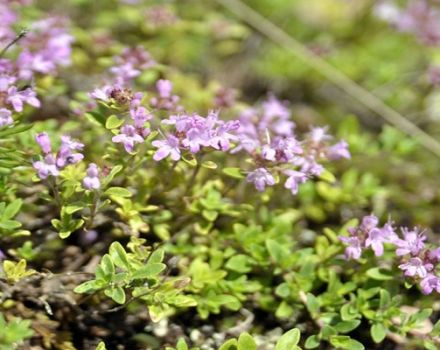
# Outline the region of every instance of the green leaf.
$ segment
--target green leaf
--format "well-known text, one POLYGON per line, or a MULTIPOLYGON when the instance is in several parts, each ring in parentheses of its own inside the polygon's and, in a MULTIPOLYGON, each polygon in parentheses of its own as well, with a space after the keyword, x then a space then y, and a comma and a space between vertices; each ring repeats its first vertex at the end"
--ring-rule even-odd
POLYGON ((289 251, 287 248, 276 241, 271 239, 267 239, 265 243, 269 253, 272 258, 276 263, 281 264, 287 260, 289 256, 289 251))
POLYGON ((104 294, 113 299, 116 303, 120 304, 124 304, 126 300, 126 296, 124 291, 121 287, 118 286, 114 287, 113 287, 105 289, 104 294))
POLYGON ((319 302, 316 297, 312 294, 311 293, 307 293, 307 300, 306 305, 310 313, 315 314, 319 312, 319 306, 320 308, 319 302))
POLYGON ((114 242, 110 245, 109 252, 109 253, 115 265, 121 268, 123 268, 127 270, 130 270, 131 266, 129 262, 127 254, 125 250, 122 245, 118 242, 114 242))
POLYGON ((124 188, 120 187, 109 187, 104 193, 110 196, 125 197, 131 197, 132 195, 132 193, 128 190, 124 188))
POLYGON ((115 129, 119 127, 123 124, 124 120, 123 119, 119 119, 116 115, 112 115, 106 120, 105 125, 105 127, 108 129, 115 129))
POLYGON ((102 258, 100 265, 105 275, 114 275, 115 271, 114 265, 109 254, 105 254, 102 258))
POLYGON ((237 347, 238 344, 236 339, 230 339, 224 343, 219 349, 220 350, 238 350, 237 347))
POLYGON ((74 292, 80 294, 88 293, 94 291, 98 290, 102 288, 96 280, 90 280, 92 281, 87 281, 75 287, 74 292))
POLYGON ((224 168, 222 171, 224 174, 230 177, 238 179, 242 179, 245 178, 240 168, 236 168, 231 167, 227 168, 224 168))
POLYGON ((300 339, 300 333, 299 329, 295 328, 294 328, 281 336, 281 337, 276 344, 275 349, 276 350, 292 350, 293 347, 297 345, 300 339))
POLYGON ((104 342, 100 341, 95 350, 106 350, 106 346, 104 342))
POLYGON ((324 325, 321 331, 321 334, 324 339, 327 339, 332 336, 337 334, 338 333, 336 329, 333 327, 329 325, 324 325))
POLYGON ((363 350, 365 349, 364 345, 348 336, 335 335, 330 337, 330 342, 334 347, 338 349, 353 350, 363 350))
POLYGON ((250 334, 246 333, 243 333, 239 336, 238 341, 238 350, 256 350, 257 348, 257 346, 253 338, 250 334))
POLYGON ((349 303, 344 305, 341 308, 341 317, 343 321, 349 321, 360 317, 361 316, 359 312, 353 304, 349 303))
POLYGON ((121 165, 117 165, 112 168, 108 176, 104 178, 103 185, 106 185, 110 183, 113 179, 123 168, 121 165))
POLYGON ((367 276, 371 277, 372 279, 381 281, 392 280, 394 277, 391 271, 382 269, 378 267, 375 267, 370 269, 366 271, 367 276))
POLYGON ((84 206, 82 205, 78 205, 73 204, 63 207, 63 211, 64 209, 66 213, 70 215, 83 209, 84 206))
POLYGON ((2 220, 5 219, 12 219, 17 214, 20 209, 22 205, 22 201, 21 199, 17 199, 13 201, 5 208, 5 209, 2 215, 2 220))
POLYGON ((205 161, 201 163, 201 166, 208 169, 217 169, 218 165, 212 161, 205 161))
POLYGON ((180 338, 177 343, 176 346, 176 350, 188 350, 188 346, 185 340, 183 339, 185 338, 180 338))
POLYGON ((385 309, 390 304, 391 298, 390 294, 387 290, 383 289, 381 289, 380 292, 380 307, 381 309, 385 309))
POLYGON ((338 323, 333 327, 340 333, 347 333, 355 329, 360 325, 361 321, 359 320, 353 320, 349 321, 343 321, 338 323))
POLYGON ((0 221, 0 228, 6 230, 13 230, 21 227, 22 224, 20 222, 13 220, 2 220, 4 221, 0 221))
POLYGON ((203 210, 202 212, 202 216, 207 220, 211 222, 215 221, 216 220, 218 216, 218 212, 217 211, 209 210, 203 210))
POLYGON ((84 114, 86 118, 94 124, 99 125, 105 126, 106 119, 104 115, 100 113, 93 111, 89 111, 91 112, 87 112, 84 114))
POLYGON ((145 266, 144 266, 137 270, 132 274, 132 278, 135 279, 145 279, 154 277, 164 270, 165 270, 166 266, 165 264, 161 263, 150 263, 145 266))
POLYGON ((246 273, 250 271, 251 271, 251 267, 249 265, 249 257, 243 254, 239 254, 231 257, 227 262, 225 266, 227 268, 230 270, 235 271, 241 273, 246 273))
POLYGON ((151 263, 159 263, 163 261, 165 252, 164 251, 163 249, 159 248, 152 252, 148 259, 148 262, 151 263))
POLYGON ((319 179, 330 183, 334 183, 336 182, 336 178, 331 172, 326 169, 324 169, 324 170, 318 177, 319 179))
POLYGON ((386 336, 386 329, 382 323, 374 323, 371 328, 370 331, 370 333, 374 342, 377 343, 381 343, 384 339, 386 336))
POLYGON ((305 343, 305 348, 308 349, 314 349, 320 346, 320 340, 318 335, 312 335, 308 337, 305 343))

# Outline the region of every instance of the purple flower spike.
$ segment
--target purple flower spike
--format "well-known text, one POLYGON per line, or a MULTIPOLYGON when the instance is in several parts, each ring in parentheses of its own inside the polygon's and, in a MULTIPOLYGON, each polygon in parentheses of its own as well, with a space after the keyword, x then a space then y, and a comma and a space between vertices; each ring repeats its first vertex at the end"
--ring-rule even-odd
POLYGON ((266 186, 272 186, 276 183, 274 178, 267 169, 263 168, 259 168, 249 173, 246 180, 253 183, 258 191, 262 192, 264 191, 266 186))

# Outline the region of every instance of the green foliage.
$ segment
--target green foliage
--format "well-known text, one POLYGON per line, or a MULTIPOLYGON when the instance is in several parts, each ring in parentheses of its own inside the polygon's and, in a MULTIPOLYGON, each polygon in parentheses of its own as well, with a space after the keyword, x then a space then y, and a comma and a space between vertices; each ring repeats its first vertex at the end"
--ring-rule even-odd
POLYGON ((0 335, 0 350, 10 350, 17 349, 20 344, 25 340, 31 337, 34 333, 30 327, 31 325, 31 320, 24 320, 17 318, 7 321, 5 320, 4 315, 0 313, 0 326, 1 330, 0 335))

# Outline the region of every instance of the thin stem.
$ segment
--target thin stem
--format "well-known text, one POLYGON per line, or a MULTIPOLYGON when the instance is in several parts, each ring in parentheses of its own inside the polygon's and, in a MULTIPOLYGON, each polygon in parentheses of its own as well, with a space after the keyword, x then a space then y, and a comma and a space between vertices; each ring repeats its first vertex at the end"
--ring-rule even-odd
POLYGON ((378 97, 353 81, 346 75, 317 55, 300 42, 288 34, 279 27, 239 0, 215 0, 220 4, 231 11, 235 15, 272 41, 288 51, 294 55, 304 63, 314 69, 340 89, 366 107, 370 110, 409 135, 417 139, 421 145, 440 158, 440 143, 434 138, 407 119, 399 113, 387 105, 378 97))
POLYGON ((58 209, 61 209, 62 205, 62 200, 58 190, 58 185, 57 187, 56 181, 54 177, 50 176, 47 180, 47 183, 49 187, 52 192, 53 196, 58 207, 58 209))
POLYGON ((93 227, 94 219, 96 215, 97 209, 99 205, 99 201, 100 195, 99 191, 94 191, 93 196, 92 205, 90 211, 90 216, 87 224, 85 229, 88 230, 92 228, 93 227))
POLYGON ((22 29, 13 40, 4 47, 0 53, 0 58, 2 58, 9 48, 15 44, 27 35, 28 31, 27 29, 22 29))
POLYGON ((191 177, 187 186, 183 197, 187 196, 190 190, 191 190, 195 183, 196 178, 201 168, 201 161, 202 157, 199 157, 199 159, 197 159, 197 163, 195 167, 191 177))

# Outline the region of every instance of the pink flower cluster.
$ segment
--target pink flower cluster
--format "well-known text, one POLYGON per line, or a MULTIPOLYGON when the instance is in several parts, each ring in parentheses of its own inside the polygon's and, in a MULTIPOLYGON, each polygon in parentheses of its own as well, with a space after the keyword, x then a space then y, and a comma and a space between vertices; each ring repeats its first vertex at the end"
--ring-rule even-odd
POLYGON ((34 162, 32 166, 36 169, 40 179, 45 179, 49 176, 57 177, 62 169, 71 164, 75 164, 81 161, 84 157, 80 152, 76 152, 82 150, 84 146, 83 144, 72 139, 68 136, 61 136, 61 145, 57 153, 52 153, 52 147, 50 139, 47 133, 43 132, 36 135, 36 142, 40 147, 43 154, 42 159, 34 162))
MULTIPOLYGON (((16 34, 12 27, 18 20, 18 16, 11 7, 12 1, 0 4, 0 41, 1 49, 6 48, 17 51, 16 59, 12 60, 4 57, 0 57, 0 128, 13 124, 12 112, 22 112, 24 104, 28 104, 34 107, 41 107, 33 87, 19 88, 19 86, 28 85, 28 81, 33 79, 36 73, 56 75, 57 67, 68 65, 70 61, 72 37, 66 31, 64 22, 61 18, 51 17, 34 23, 29 29, 26 35, 16 42, 14 47, 7 48, 16 39, 16 34)), ((29 3, 21 1, 20 6, 29 3)))
POLYGON ((170 111, 182 111, 182 107, 178 105, 180 98, 172 93, 173 85, 171 81, 162 79, 157 81, 156 88, 158 93, 158 97, 153 97, 150 101, 151 106, 156 109, 160 109, 170 111))
POLYGON ((378 3, 375 10, 377 15, 397 27, 399 31, 412 33, 424 44, 434 46, 440 45, 440 11, 433 6, 428 0, 410 0, 406 8, 402 9, 397 6, 394 1, 383 1, 378 3))
POLYGON ((16 87, 17 78, 5 74, 0 76, 0 127, 7 126, 13 124, 13 120, 12 115, 13 111, 22 113, 24 104, 28 104, 34 107, 40 107, 40 101, 37 99, 35 91, 31 88, 27 88, 20 90, 16 87))
POLYGON ((26 80, 31 79, 36 74, 55 75, 59 67, 70 65, 71 49, 71 45, 73 41, 73 37, 67 33, 65 26, 65 18, 50 17, 36 22, 30 28, 28 33, 20 43, 22 49, 17 59, 16 65, 18 70, 18 78, 26 80))
POLYGON ((361 224, 357 227, 349 228, 349 236, 340 236, 339 239, 346 244, 345 255, 347 259, 359 259, 364 249, 371 248, 376 256, 382 256, 384 252, 384 244, 388 244, 394 247, 396 256, 402 261, 399 267, 404 273, 405 276, 411 277, 414 281, 419 283, 424 294, 430 294, 435 290, 440 293, 440 277, 437 276, 436 269, 440 262, 440 247, 435 249, 430 249, 426 247, 425 242, 427 237, 417 228, 410 230, 406 228, 400 228, 401 235, 398 235, 390 223, 386 223, 383 227, 378 227, 379 220, 376 216, 371 215, 363 218, 361 224))
POLYGON ((116 81, 121 82, 127 83, 131 81, 137 77, 141 74, 143 70, 147 69, 155 65, 156 63, 148 52, 144 50, 142 46, 138 46, 133 48, 125 48, 121 54, 114 57, 115 65, 110 68, 110 72, 116 77, 116 81))
POLYGON ((162 124, 170 126, 173 128, 165 135, 163 140, 156 140, 151 144, 158 149, 154 155, 154 160, 159 161, 169 156, 175 161, 179 160, 183 151, 188 151, 193 154, 200 153, 204 148, 209 148, 222 151, 228 151, 231 147, 231 143, 238 138, 233 134, 239 127, 239 121, 223 121, 218 118, 218 113, 212 111, 206 118, 196 114, 189 115, 185 114, 172 116, 168 119, 162 120, 162 124))
POLYGON ((334 160, 342 158, 351 158, 348 149, 348 144, 342 140, 335 144, 330 144, 332 137, 328 135, 325 128, 313 128, 303 141, 299 141, 294 134, 295 125, 291 118, 291 114, 287 106, 273 96, 269 96, 259 109, 252 108, 244 111, 239 118, 240 126, 238 133, 238 146, 232 150, 233 154, 243 150, 253 158, 256 168, 248 174, 247 181, 253 183, 258 191, 264 191, 266 187, 275 185, 275 174, 286 177, 284 187, 290 190, 295 195, 298 191, 300 184, 306 182, 308 178, 321 174, 324 169, 319 160, 334 160))

